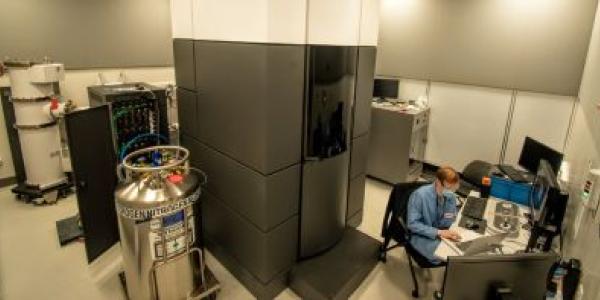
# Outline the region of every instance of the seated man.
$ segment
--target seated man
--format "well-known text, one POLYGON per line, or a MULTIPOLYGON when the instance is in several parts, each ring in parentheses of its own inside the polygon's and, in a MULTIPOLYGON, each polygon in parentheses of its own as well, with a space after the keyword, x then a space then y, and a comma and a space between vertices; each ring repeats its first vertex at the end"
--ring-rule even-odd
POLYGON ((432 263, 437 264, 442 262, 433 255, 442 238, 456 241, 460 240, 459 234, 448 229, 456 218, 457 210, 456 206, 457 202, 454 192, 458 189, 459 183, 459 176, 455 170, 450 167, 442 167, 438 169, 434 183, 422 186, 413 192, 410 196, 407 211, 407 225, 412 235, 410 241, 411 245, 432 263))

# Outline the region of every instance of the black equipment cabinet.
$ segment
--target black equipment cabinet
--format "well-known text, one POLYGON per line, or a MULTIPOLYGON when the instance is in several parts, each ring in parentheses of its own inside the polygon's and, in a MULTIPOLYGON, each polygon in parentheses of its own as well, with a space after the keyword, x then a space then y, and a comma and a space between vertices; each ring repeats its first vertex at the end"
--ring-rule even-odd
POLYGON ((17 129, 14 126, 16 120, 13 106, 11 100, 11 92, 10 87, 0 87, 0 98, 2 102, 5 123, 7 130, 7 134, 11 152, 15 172, 16 182, 26 182, 26 177, 23 159, 21 152, 21 147, 17 129))
POLYGON ((87 258, 90 263, 95 260, 119 240, 118 226, 115 207, 114 192, 117 184, 116 169, 123 156, 135 150, 169 142, 166 90, 142 83, 131 83, 126 84, 88 87, 88 91, 91 107, 66 114, 65 119, 73 172, 76 187, 79 212, 84 233, 87 258))
POLYGON ((116 173, 116 157, 112 142, 112 131, 109 121, 109 110, 107 105, 73 112, 66 115, 65 120, 67 127, 67 134, 70 144, 71 161, 73 166, 73 173, 76 186, 76 192, 81 222, 85 235, 86 254, 89 262, 94 260, 118 241, 119 237, 114 198, 114 192, 117 182, 116 173))
POLYGON ((305 126, 303 152, 302 196, 300 218, 300 234, 299 252, 300 259, 313 256, 334 246, 342 237, 346 222, 347 196, 348 184, 350 131, 355 85, 357 48, 340 46, 310 46, 308 49, 306 98, 305 103, 305 126))

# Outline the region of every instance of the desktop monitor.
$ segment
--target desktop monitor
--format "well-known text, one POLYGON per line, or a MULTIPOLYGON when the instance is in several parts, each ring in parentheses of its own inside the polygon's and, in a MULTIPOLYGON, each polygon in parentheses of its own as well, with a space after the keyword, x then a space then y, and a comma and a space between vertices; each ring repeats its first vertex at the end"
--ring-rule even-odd
POLYGON ((448 258, 443 287, 443 300, 469 300, 496 299, 494 294, 497 288, 501 287, 510 290, 512 299, 531 300, 544 300, 547 288, 547 277, 552 265, 559 259, 555 254, 547 253, 522 253, 524 254, 506 255, 458 256, 448 258))
POLYGON ((399 81, 395 79, 375 79, 374 82, 373 97, 384 99, 387 98, 395 99, 398 98, 399 81))
POLYGON ((549 185, 545 177, 536 176, 535 180, 534 180, 530 194, 529 201, 529 206, 532 211, 532 217, 533 221, 538 221, 540 216, 540 211, 542 210, 547 198, 549 187, 549 185))
POLYGON ((558 184, 556 180, 556 176, 550 163, 546 159, 541 159, 537 170, 535 180, 533 181, 529 199, 530 208, 532 209, 532 213, 533 221, 539 221, 542 213, 545 209, 549 193, 551 189, 558 189, 558 184))
POLYGON ((518 164, 530 172, 533 173, 537 172, 539 165, 540 160, 543 159, 547 160, 555 174, 559 171, 563 158, 563 154, 536 140, 530 137, 526 137, 523 146, 520 156, 518 164))

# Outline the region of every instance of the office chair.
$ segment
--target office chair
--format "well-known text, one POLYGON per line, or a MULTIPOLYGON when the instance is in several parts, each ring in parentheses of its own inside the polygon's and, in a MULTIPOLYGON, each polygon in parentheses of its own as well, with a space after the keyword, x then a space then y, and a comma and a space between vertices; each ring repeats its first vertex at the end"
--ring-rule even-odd
POLYGON ((489 177, 495 170, 494 166, 487 162, 479 160, 474 160, 467 165, 462 172, 460 179, 460 188, 456 193, 463 197, 467 197, 472 190, 479 192, 483 186, 482 181, 483 177, 489 177))
POLYGON ((409 182, 407 183, 401 183, 394 185, 387 205, 382 227, 382 235, 384 242, 380 247, 379 260, 384 263, 387 261, 386 255, 389 250, 399 247, 404 247, 408 259, 414 287, 411 295, 415 298, 419 297, 419 288, 417 279, 415 273, 415 268, 413 264, 413 259, 419 267, 425 269, 436 268, 446 266, 442 264, 437 265, 432 263, 415 249, 410 243, 410 232, 406 224, 406 217, 409 198, 412 192, 428 182, 409 182), (392 239, 397 243, 390 247, 392 239))

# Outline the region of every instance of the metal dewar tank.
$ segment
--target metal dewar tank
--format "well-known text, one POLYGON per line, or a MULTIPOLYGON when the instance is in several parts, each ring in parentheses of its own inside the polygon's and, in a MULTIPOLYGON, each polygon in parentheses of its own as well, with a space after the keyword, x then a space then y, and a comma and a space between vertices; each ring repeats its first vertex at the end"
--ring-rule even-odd
POLYGON ((207 179, 201 171, 192 169, 188 166, 189 151, 184 148, 176 146, 155 146, 135 151, 125 157, 118 171, 121 182, 115 192, 115 197, 127 291, 130 300, 140 300, 155 299, 166 300, 203 298, 200 293, 207 290, 202 249, 195 247, 194 205, 200 196, 202 182, 207 179))

